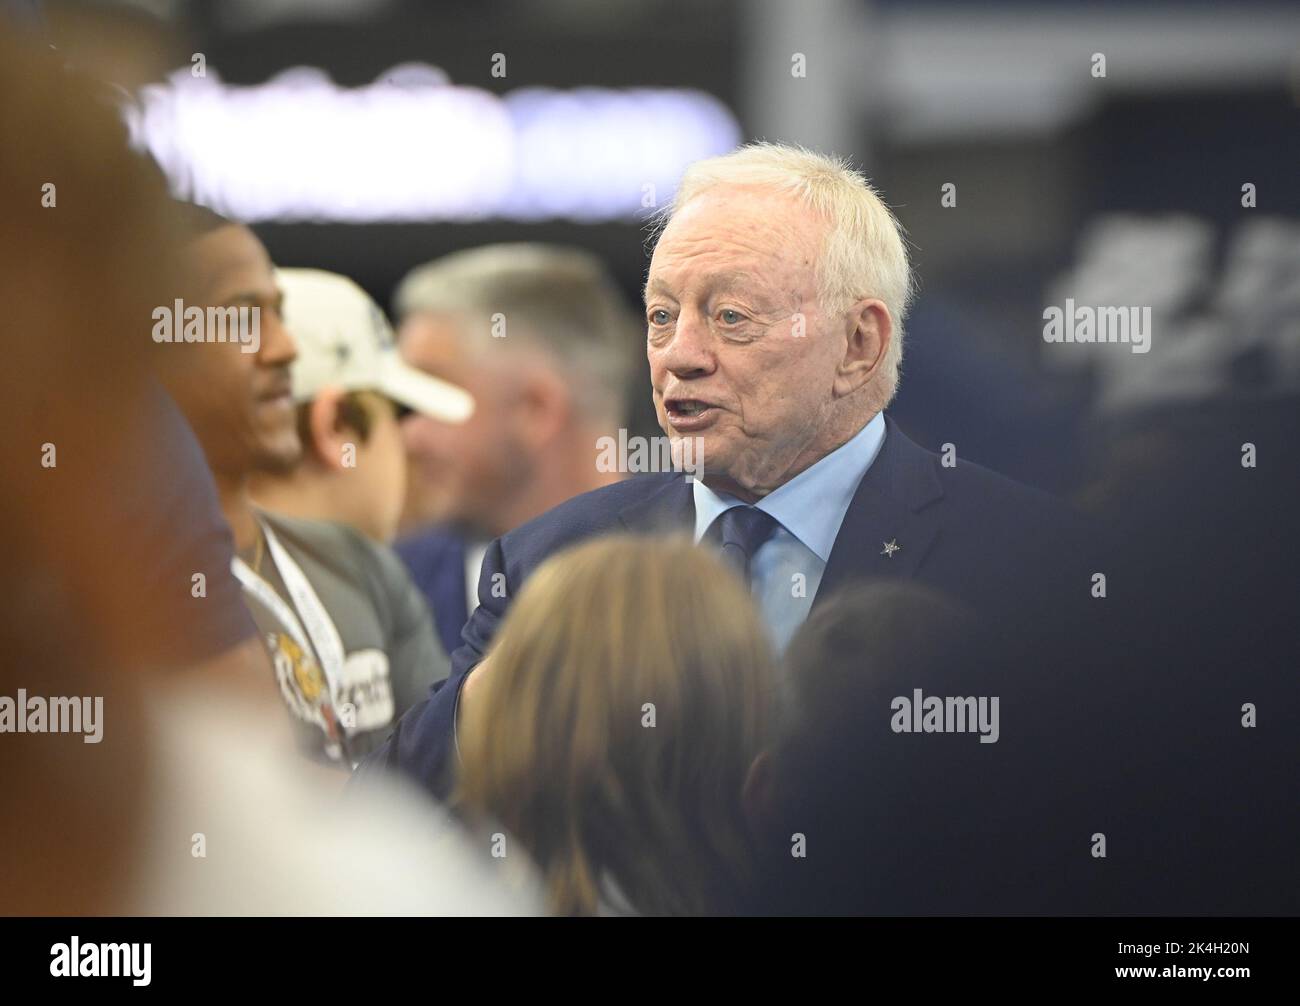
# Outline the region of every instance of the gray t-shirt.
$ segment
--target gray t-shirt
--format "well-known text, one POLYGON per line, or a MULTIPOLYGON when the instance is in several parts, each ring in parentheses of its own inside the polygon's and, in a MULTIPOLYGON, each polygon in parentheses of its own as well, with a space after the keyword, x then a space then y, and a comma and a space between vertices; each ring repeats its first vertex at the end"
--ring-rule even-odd
MULTIPOLYGON (((312 646, 304 650, 273 604, 265 602, 255 590, 244 589, 245 600, 271 656, 281 694, 299 726, 303 747, 316 758, 348 764, 349 768, 384 741, 397 719, 449 673, 449 660, 436 639, 427 603, 394 553, 343 524, 258 513, 302 571, 334 625, 342 643, 344 660, 338 680, 329 681, 312 646)), ((305 626, 311 620, 298 610, 269 550, 265 550, 257 572, 305 626)), ((240 555, 251 564, 253 549, 240 555)))

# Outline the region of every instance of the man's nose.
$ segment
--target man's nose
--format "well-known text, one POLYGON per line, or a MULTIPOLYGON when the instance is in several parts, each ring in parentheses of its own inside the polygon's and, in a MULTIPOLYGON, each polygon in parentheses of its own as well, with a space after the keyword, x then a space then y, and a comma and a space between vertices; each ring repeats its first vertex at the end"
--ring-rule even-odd
POLYGON ((259 352, 259 361, 266 366, 289 364, 294 361, 297 355, 296 343, 276 311, 262 311, 261 316, 261 346, 259 352))
POLYGON ((660 364, 677 376, 683 376, 710 372, 714 364, 712 337, 705 319, 696 313, 683 312, 679 317, 671 338, 658 354, 660 364))

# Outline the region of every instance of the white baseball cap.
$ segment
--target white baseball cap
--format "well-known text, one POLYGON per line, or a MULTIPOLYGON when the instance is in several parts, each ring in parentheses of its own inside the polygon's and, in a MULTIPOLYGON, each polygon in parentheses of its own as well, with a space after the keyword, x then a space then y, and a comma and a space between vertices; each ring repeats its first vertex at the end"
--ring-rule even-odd
POLYGON ((474 400, 464 389, 420 371, 402 360, 396 348, 394 332, 380 307, 353 281, 341 275, 316 269, 286 268, 276 270, 276 279, 284 297, 283 322, 297 345, 297 357, 291 367, 293 397, 299 402, 310 401, 321 389, 330 386, 349 391, 372 390, 421 413, 448 423, 463 423, 473 412, 474 400))

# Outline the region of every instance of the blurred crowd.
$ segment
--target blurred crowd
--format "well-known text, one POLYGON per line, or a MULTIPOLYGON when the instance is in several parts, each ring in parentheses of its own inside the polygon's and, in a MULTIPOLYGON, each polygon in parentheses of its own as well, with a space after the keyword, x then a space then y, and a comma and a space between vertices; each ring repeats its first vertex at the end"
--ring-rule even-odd
MULTIPOLYGON (((700 380, 710 351, 660 334, 714 257, 761 239, 741 196, 683 197, 662 221, 645 311, 628 303, 598 256, 578 247, 522 242, 470 248, 410 267, 386 311, 352 279, 302 262, 274 262, 253 228, 172 198, 155 164, 133 150, 104 88, 30 37, 0 32, 0 289, 6 306, 2 660, 0 695, 102 696, 102 739, 34 731, 0 735, 0 910, 14 914, 934 914, 1294 912, 1296 656, 1297 442, 1295 393, 1227 381, 1135 410, 1118 391, 1060 417, 1084 468, 1074 500, 1059 502, 910 444, 885 407, 910 376, 901 334, 912 291, 901 242, 879 217, 856 223, 881 252, 879 297, 849 313, 848 356, 837 364, 819 349, 737 370, 735 393, 770 409, 742 416, 749 443, 707 490, 673 474, 597 465, 598 442, 626 434, 648 351, 655 402, 667 437, 708 430, 710 403, 672 392, 700 380), (814 532, 838 484, 829 466, 781 511, 752 505, 793 479, 765 468, 769 456, 809 471, 843 447, 862 456, 823 547, 814 532), (964 728, 951 729, 952 697, 969 697, 964 728), (819 380, 842 413, 808 404, 819 380)), ((1037 421, 1021 375, 946 356, 921 341, 916 368, 984 400, 1009 425, 1037 421)), ((756 146, 729 170, 741 191, 762 190, 789 152, 756 146)), ((732 354, 758 338, 730 320, 740 296, 707 329, 732 354)), ((790 315, 794 278, 753 312, 790 315)), ((694 182, 705 195, 727 185, 706 162, 694 182)), ((811 193, 832 162, 797 162, 811 193)), ((781 268, 800 268, 800 236, 791 230, 781 268)), ((811 328, 826 323, 814 302, 792 299, 811 328)), ((1257 326, 1232 360, 1272 337, 1257 326)), ((854 252, 833 246, 826 257, 849 270, 854 252)), ((1295 336, 1294 316, 1258 322, 1295 336)))

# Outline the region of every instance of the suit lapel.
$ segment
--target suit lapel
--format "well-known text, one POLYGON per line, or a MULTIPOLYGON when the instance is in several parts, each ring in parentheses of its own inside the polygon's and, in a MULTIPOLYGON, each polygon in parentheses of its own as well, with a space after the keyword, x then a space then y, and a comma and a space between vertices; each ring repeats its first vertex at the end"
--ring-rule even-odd
POLYGON ((450 588, 454 593, 455 606, 453 610, 459 613, 464 611, 464 616, 461 620, 462 627, 469 614, 467 610, 469 596, 467 578, 469 574, 466 566, 467 558, 467 544, 465 539, 457 535, 449 540, 449 556, 442 565, 451 571, 450 588))
POLYGON ((663 533, 692 531, 695 517, 693 490, 684 475, 676 474, 651 491, 647 496, 620 511, 620 519, 629 530, 640 532, 663 533))
MULTIPOLYGON (((913 577, 939 536, 940 524, 933 512, 922 512, 944 494, 936 468, 938 460, 906 437, 893 421, 886 417, 886 435, 881 451, 859 485, 840 528, 813 606, 850 580, 871 577, 913 577), (897 546, 893 551, 884 548, 889 542, 897 546)), ((695 512, 692 487, 682 474, 675 475, 620 512, 620 519, 627 529, 638 532, 692 532, 695 512)))
POLYGON ((934 544, 941 527, 935 514, 921 511, 943 495, 934 457, 911 441, 886 416, 886 436, 880 452, 862 480, 845 515, 814 602, 814 607, 850 580, 874 577, 914 577, 934 544))

